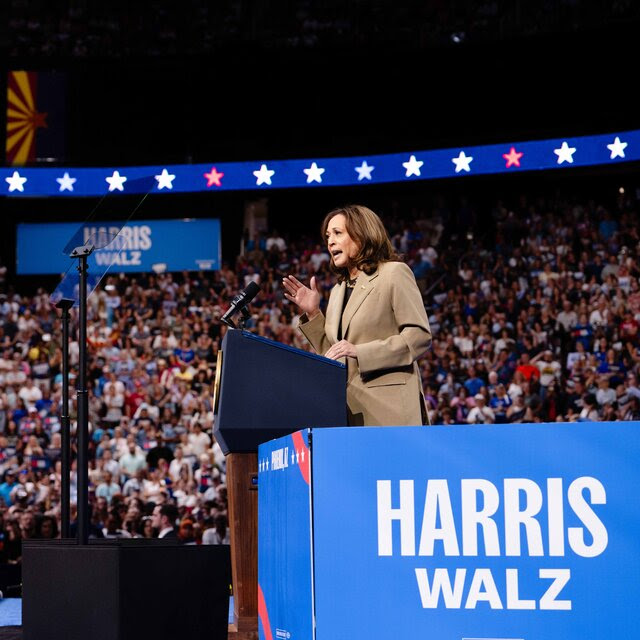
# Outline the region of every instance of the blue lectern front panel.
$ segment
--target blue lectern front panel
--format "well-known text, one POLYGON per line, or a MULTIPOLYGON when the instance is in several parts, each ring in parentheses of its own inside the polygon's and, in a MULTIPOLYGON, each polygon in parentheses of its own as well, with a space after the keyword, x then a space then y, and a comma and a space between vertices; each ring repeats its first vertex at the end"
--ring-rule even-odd
POLYGON ((581 423, 573 424, 326 429, 312 431, 312 451, 316 640, 417 638, 433 640, 498 639, 588 640, 638 637, 640 590, 640 423, 581 423))
POLYGON ((260 640, 312 640, 312 591, 310 497, 310 464, 308 435, 306 431, 299 431, 292 434, 260 445, 258 449, 258 574, 259 590, 258 594, 259 634, 260 640))

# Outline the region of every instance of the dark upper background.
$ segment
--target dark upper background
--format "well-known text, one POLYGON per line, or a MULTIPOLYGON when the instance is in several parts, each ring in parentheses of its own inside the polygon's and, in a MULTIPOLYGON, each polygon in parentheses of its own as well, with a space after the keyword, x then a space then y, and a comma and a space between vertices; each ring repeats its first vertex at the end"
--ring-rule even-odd
MULTIPOLYGON (((639 128, 634 97, 640 6, 628 0, 590 2, 575 0, 536 2, 489 0, 484 2, 361 0, 312 2, 308 0, 223 0, 207 3, 196 0, 137 2, 94 0, 7 0, 3 5, 1 45, 6 69, 58 70, 66 74, 68 84, 65 165, 132 165, 367 154, 576 135, 639 128)), ((427 182, 411 188, 321 190, 273 193, 270 197, 271 222, 296 229, 312 222, 314 228, 326 208, 350 200, 418 198, 435 190, 494 193, 498 188, 521 189, 523 183, 556 188, 559 177, 531 174, 523 179, 464 179, 438 184, 427 182)), ((216 215, 222 217, 226 256, 232 258, 241 229, 243 204, 253 193, 151 197, 140 216, 216 215)), ((82 219, 90 206, 86 201, 4 200, 9 220, 82 219)), ((593 190, 633 179, 634 166, 619 171, 563 172, 577 189, 586 175, 593 190)), ((8 223, 0 251, 1 258, 11 266, 13 234, 8 223)))
POLYGON ((6 0, 6 50, 9 68, 57 69, 68 72, 68 115, 66 163, 80 165, 231 160, 409 149, 538 137, 556 133, 564 136, 633 126, 634 63, 640 23, 640 6, 628 0, 600 1, 573 0, 537 2, 489 0, 484 2, 363 0, 359 1, 251 0, 120 2, 100 0, 6 0))

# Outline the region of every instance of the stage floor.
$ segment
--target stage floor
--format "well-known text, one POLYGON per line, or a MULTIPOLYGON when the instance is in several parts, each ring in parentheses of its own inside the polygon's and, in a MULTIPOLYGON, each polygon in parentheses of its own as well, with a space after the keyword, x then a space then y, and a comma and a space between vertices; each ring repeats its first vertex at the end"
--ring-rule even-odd
POLYGON ((22 622, 22 600, 19 598, 5 598, 0 601, 0 627, 21 626, 22 622))
POLYGON ((19 598, 7 598, 0 600, 0 640, 22 640, 22 600, 19 598))

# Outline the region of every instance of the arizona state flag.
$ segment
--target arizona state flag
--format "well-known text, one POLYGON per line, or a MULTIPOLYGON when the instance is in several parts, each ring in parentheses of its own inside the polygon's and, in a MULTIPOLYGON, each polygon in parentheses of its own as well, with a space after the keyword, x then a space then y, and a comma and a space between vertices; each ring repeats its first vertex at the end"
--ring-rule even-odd
POLYGON ((62 161, 64 154, 64 106, 65 80, 64 75, 48 72, 32 72, 19 70, 8 72, 7 85, 6 144, 6 165, 23 165, 34 162, 40 158, 50 158, 62 161))

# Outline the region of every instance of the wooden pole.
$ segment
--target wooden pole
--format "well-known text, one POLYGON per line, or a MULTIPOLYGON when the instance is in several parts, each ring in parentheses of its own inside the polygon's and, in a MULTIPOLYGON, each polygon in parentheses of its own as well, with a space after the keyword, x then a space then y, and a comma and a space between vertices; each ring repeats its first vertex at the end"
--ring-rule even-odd
POLYGON ((226 458, 227 483, 229 511, 234 612, 234 623, 230 627, 230 638, 237 640, 258 640, 258 613, 257 596, 258 586, 257 569, 258 547, 258 517, 257 486, 256 481, 258 469, 257 460, 257 453, 230 453, 226 458))

